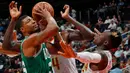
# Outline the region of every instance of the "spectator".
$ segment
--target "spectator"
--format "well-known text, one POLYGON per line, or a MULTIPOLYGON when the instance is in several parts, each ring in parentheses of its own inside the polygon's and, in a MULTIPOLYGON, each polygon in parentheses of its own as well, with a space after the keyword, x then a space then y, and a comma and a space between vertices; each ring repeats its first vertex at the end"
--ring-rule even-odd
POLYGON ((120 68, 122 69, 126 67, 126 65, 125 60, 122 60, 118 63, 120 63, 120 68))
POLYGON ((105 1, 103 7, 104 8, 108 7, 105 1))
POLYGON ((123 73, 130 73, 130 55, 127 55, 127 61, 126 66, 123 70, 122 69, 123 73))
POLYGON ((3 31, 4 29, 3 25, 0 23, 0 31, 3 31))
POLYGON ((122 57, 121 56, 121 55, 123 52, 124 51, 120 48, 118 48, 118 50, 114 53, 116 54, 114 54, 116 58, 122 57))
POLYGON ((123 53, 125 58, 127 58, 127 56, 130 52, 130 48, 129 50, 128 46, 126 46, 123 53))
POLYGON ((98 22, 97 22, 95 27, 100 31, 104 28, 101 28, 101 25, 103 25, 103 22, 101 17, 99 17, 98 20, 98 22))
POLYGON ((114 14, 112 19, 115 24, 118 24, 118 21, 115 15, 114 14))
POLYGON ((124 4, 123 0, 119 0, 118 6, 123 6, 124 4))
POLYGON ((116 29, 117 28, 117 24, 113 22, 115 21, 113 20, 111 20, 111 22, 109 26, 108 25, 108 29, 112 30, 110 29, 116 29))
POLYGON ((108 15, 104 23, 105 24, 110 24, 111 23, 111 19, 109 17, 108 15))
POLYGON ((120 25, 117 27, 117 32, 118 30, 121 34, 123 31, 120 25))
POLYGON ((117 63, 115 66, 116 67, 109 72, 111 73, 122 73, 122 70, 120 68, 120 64, 117 63))
POLYGON ((125 26, 123 33, 128 32, 130 30, 128 26, 125 26))

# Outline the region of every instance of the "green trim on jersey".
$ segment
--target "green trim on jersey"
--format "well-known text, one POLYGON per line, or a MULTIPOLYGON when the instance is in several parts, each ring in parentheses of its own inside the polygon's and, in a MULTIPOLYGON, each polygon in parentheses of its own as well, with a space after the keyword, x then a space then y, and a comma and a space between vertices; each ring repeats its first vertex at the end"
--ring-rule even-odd
MULTIPOLYGON (((28 57, 24 56, 24 54, 22 50, 22 45, 21 43, 21 48, 20 46, 21 52, 22 62, 23 68, 23 72, 26 73, 53 73, 52 64, 51 60, 50 55, 44 43, 43 45, 42 43, 41 48, 39 51, 36 55, 32 57, 28 57)), ((24 42, 24 39, 23 42, 22 43, 24 42)))

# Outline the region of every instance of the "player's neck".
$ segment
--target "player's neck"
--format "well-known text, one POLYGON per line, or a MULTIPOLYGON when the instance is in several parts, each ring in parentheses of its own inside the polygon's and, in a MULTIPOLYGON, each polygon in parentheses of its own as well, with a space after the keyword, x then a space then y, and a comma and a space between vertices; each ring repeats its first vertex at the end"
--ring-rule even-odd
POLYGON ((23 33, 24 36, 29 36, 31 34, 27 33, 23 33))
POLYGON ((103 46, 98 46, 96 50, 98 51, 107 50, 107 48, 106 47, 102 45, 103 46))

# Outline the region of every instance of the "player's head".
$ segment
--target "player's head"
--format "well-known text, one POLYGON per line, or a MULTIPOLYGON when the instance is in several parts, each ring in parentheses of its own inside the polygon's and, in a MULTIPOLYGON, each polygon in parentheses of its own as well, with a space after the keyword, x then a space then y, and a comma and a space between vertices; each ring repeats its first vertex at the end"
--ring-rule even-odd
POLYGON ((47 24, 47 20, 40 16, 34 13, 37 13, 37 10, 40 10, 45 9, 50 13, 53 18, 54 16, 54 9, 50 3, 43 1, 41 2, 39 2, 35 4, 32 10, 32 18, 33 16, 34 20, 36 20, 36 21, 39 25, 40 29, 43 30, 45 29, 48 23, 47 24))
POLYGON ((96 34, 94 38, 94 41, 93 41, 96 45, 101 46, 105 46, 107 50, 108 49, 116 48, 121 44, 122 38, 120 33, 116 31, 104 31, 106 32, 96 34))
POLYGON ((28 35, 33 33, 37 31, 39 28, 37 24, 30 16, 24 15, 22 16, 18 19, 18 20, 16 25, 19 31, 20 30, 23 34, 27 34, 25 35, 29 34, 28 35))

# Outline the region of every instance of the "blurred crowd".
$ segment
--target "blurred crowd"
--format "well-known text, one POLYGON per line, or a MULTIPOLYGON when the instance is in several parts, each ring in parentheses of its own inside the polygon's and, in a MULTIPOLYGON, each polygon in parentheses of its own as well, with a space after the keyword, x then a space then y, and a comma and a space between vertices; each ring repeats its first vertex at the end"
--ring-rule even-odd
POLYGON ((0 73, 22 73, 22 65, 21 56, 19 55, 14 57, 10 57, 6 55, 2 54, 0 54, 0 73))

